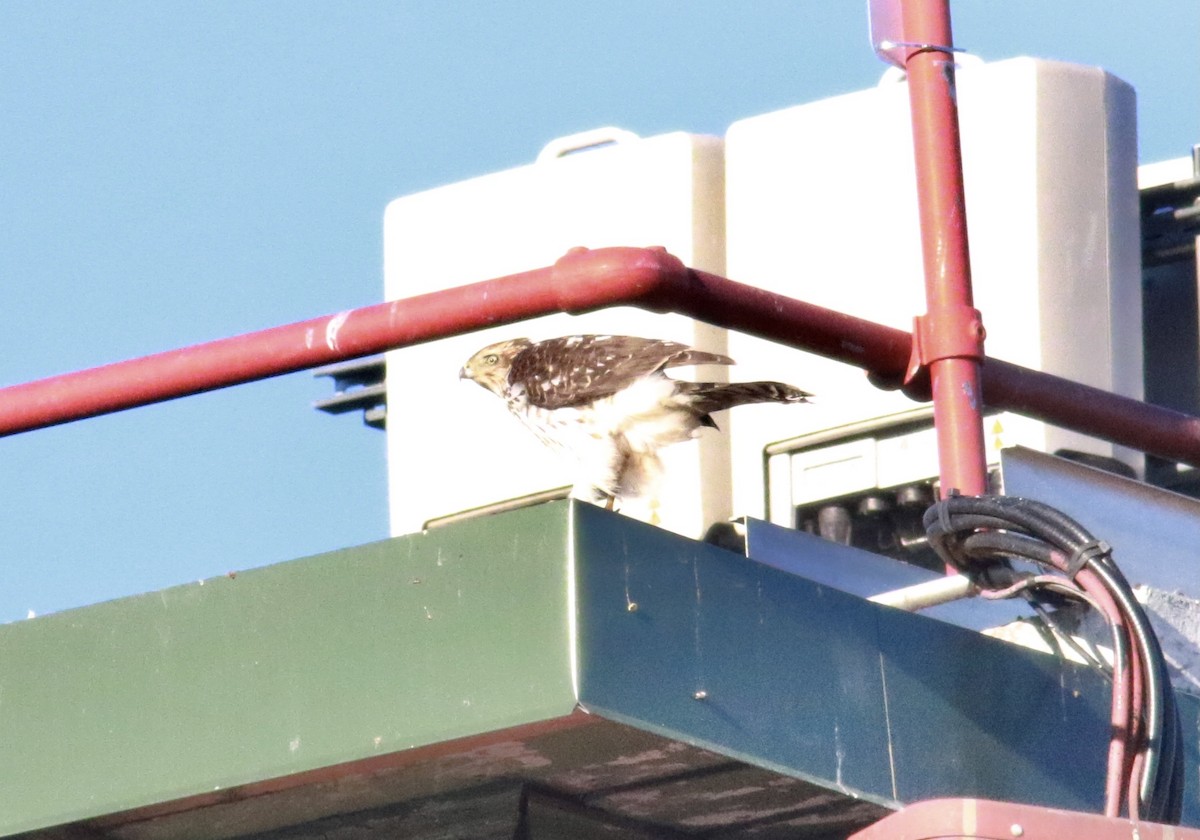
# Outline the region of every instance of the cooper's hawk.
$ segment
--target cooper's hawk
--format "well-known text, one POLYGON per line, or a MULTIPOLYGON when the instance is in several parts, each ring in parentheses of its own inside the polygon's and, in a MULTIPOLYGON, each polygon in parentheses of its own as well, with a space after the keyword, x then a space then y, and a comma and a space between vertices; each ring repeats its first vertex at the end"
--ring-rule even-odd
POLYGON ((490 345, 474 354, 460 371, 460 379, 470 379, 505 400, 508 408, 546 444, 572 455, 580 467, 573 494, 594 501, 605 500, 611 510, 615 499, 653 495, 662 471, 659 448, 695 437, 701 427, 718 427, 710 414, 742 404, 772 402, 789 403, 805 402, 810 393, 779 382, 723 383, 678 381, 665 376, 666 368, 700 364, 734 364, 731 358, 670 341, 607 335, 574 335, 535 342, 523 337, 490 345))

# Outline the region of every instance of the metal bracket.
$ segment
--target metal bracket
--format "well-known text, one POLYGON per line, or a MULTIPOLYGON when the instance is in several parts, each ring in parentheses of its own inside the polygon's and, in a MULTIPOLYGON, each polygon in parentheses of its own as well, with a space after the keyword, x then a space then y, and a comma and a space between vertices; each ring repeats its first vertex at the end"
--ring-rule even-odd
POLYGON ((949 55, 966 51, 947 44, 929 43, 910 39, 908 30, 904 23, 903 0, 868 0, 868 14, 871 44, 878 57, 885 62, 901 70, 905 70, 908 60, 915 55, 925 52, 939 52, 949 55))
POLYGON ((386 430, 387 399, 385 382, 386 368, 384 357, 371 357, 363 359, 356 359, 319 368, 312 371, 315 377, 329 376, 334 380, 334 395, 314 401, 313 407, 328 414, 341 414, 362 409, 364 425, 381 430, 386 430))
POLYGON ((887 40, 881 40, 876 46, 877 50, 884 51, 890 51, 899 48, 906 48, 912 50, 913 54, 921 52, 942 52, 947 54, 966 53, 967 49, 950 46, 926 43, 904 42, 898 42, 887 40))
POLYGON ((912 349, 904 380, 906 385, 911 383, 933 362, 950 358, 969 358, 981 363, 985 357, 983 346, 986 333, 979 310, 966 306, 945 305, 914 318, 912 349))

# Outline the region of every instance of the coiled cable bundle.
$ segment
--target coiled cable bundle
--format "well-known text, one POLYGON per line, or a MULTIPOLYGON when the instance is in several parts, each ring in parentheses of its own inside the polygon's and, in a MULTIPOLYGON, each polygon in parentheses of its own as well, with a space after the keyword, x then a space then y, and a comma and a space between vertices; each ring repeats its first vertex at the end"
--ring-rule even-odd
POLYGON ((1045 597, 1084 603, 1103 617, 1111 633, 1112 659, 1111 669, 1089 651, 1078 648, 1086 660, 1112 676, 1112 733, 1109 745, 1105 791, 1105 815, 1120 816, 1123 802, 1129 818, 1177 823, 1181 812, 1183 777, 1179 722, 1162 652, 1147 617, 1113 559, 1111 547, 1091 535, 1070 517, 1044 504, 1019 497, 993 496, 951 496, 929 507, 923 520, 931 546, 943 560, 971 576, 984 598, 1025 597, 1045 614, 1039 603, 1045 597))

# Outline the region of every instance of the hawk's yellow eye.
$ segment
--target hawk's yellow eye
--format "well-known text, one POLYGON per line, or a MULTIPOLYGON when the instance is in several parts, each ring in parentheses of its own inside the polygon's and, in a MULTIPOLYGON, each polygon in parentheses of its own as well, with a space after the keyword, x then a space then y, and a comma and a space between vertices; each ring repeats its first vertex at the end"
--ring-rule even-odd
POLYGON ((497 364, 499 360, 497 354, 489 354, 483 357, 484 363, 488 365, 493 365, 497 364))

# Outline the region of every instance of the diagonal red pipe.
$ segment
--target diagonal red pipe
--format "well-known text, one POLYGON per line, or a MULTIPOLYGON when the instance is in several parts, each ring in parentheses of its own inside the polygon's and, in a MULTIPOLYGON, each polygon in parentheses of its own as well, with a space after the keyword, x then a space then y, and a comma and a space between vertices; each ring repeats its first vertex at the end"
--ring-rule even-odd
MULTIPOLYGON (((579 313, 616 305, 634 305, 657 312, 677 312, 864 368, 888 388, 903 382, 912 344, 911 334, 689 268, 661 249, 612 248, 572 251, 553 266, 411 298, 399 300, 0 389, 0 437, 377 353, 386 350, 559 311, 579 313)), ((988 360, 982 370, 989 407, 1013 411, 1160 456, 1200 466, 1200 419, 997 360, 988 360)), ((928 398, 915 383, 906 390, 915 398, 928 398)))

